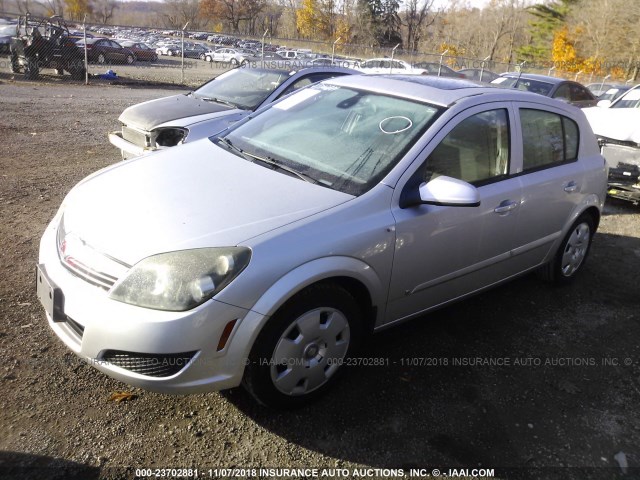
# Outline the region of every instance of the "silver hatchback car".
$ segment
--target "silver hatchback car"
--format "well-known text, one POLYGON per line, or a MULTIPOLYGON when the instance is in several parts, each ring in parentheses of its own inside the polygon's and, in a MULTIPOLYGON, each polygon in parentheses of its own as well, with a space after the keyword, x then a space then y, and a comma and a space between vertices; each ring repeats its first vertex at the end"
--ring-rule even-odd
POLYGON ((301 89, 217 136, 117 164, 95 173, 72 189, 42 237, 37 272, 37 290, 52 329, 69 348, 100 370, 126 383, 155 391, 181 394, 245 386, 261 404, 278 407, 294 407, 325 392, 366 334, 420 315, 535 269, 551 280, 568 283, 584 265, 605 199, 607 177, 605 163, 589 125, 580 109, 536 94, 488 87, 465 80, 412 76, 346 76, 301 89))

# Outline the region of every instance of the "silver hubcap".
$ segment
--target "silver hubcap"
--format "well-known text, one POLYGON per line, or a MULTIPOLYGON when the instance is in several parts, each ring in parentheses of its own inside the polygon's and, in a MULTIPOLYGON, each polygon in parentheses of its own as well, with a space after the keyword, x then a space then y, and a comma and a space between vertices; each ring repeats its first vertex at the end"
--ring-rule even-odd
POLYGON ((582 223, 574 228, 566 244, 562 259, 561 269, 564 276, 569 277, 573 275, 578 269, 582 263, 586 255, 590 240, 590 229, 588 223, 582 223))
POLYGON ((276 388, 281 392, 288 395, 301 395, 309 393, 325 384, 339 368, 347 353, 350 339, 350 333, 348 321, 342 312, 332 308, 319 308, 305 313, 295 320, 285 331, 276 345, 271 362, 271 378, 276 388))

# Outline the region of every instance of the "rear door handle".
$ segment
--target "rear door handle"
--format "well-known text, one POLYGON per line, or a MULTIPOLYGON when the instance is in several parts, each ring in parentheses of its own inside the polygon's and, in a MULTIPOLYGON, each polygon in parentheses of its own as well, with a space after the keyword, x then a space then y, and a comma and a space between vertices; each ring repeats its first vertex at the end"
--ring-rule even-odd
POLYGON ((507 213, 514 209, 518 206, 518 202, 510 202, 509 200, 505 200, 497 207, 494 210, 495 213, 502 214, 507 213))
POLYGON ((577 191, 578 190, 578 186, 576 182, 575 181, 571 181, 564 186, 564 191, 568 193, 573 193, 577 191))

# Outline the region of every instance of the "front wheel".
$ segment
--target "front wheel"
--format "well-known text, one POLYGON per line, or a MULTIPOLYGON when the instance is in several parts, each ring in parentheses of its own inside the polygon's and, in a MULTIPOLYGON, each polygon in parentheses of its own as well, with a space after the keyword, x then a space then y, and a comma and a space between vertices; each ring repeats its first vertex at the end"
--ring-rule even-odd
POLYGON ((133 55, 129 54, 126 57, 126 63, 130 65, 134 63, 135 61, 135 59, 133 55))
POLYGON ((362 313, 354 297, 342 287, 331 284, 318 284, 301 291, 274 314, 256 340, 250 355, 243 380, 243 386, 261 403, 272 408, 292 408, 300 406, 322 395, 334 382, 349 357, 360 342, 362 327, 362 313))
POLYGON ((97 63, 100 64, 105 64, 106 62, 106 58, 104 54, 100 53, 97 57, 97 63))
POLYGON ((592 216, 588 214, 582 214, 574 223, 565 236, 553 260, 540 270, 540 275, 546 280, 561 284, 567 284, 574 280, 579 271, 583 268, 590 250, 592 239, 596 229, 595 222, 592 216))

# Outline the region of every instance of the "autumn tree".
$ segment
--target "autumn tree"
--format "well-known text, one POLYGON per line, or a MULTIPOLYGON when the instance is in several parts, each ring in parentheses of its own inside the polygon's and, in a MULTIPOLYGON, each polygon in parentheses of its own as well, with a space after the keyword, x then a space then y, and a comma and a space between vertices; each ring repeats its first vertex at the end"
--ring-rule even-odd
POLYGON ((241 33, 240 26, 242 22, 247 25, 245 33, 251 34, 255 34, 256 19, 259 13, 263 11, 267 5, 266 0, 200 0, 200 12, 203 17, 209 20, 216 21, 222 21, 229 29, 235 33, 241 33))
POLYGON ((90 15, 92 11, 92 7, 88 0, 64 0, 65 4, 65 13, 68 18, 73 21, 82 21, 86 15, 90 15))
POLYGON ((530 44, 522 47, 517 51, 520 58, 526 60, 530 63, 545 62, 550 59, 553 40, 557 30, 563 27, 572 8, 579 0, 558 0, 550 3, 541 3, 535 4, 527 8, 528 12, 535 18, 530 23, 529 27, 531 32, 530 44))

